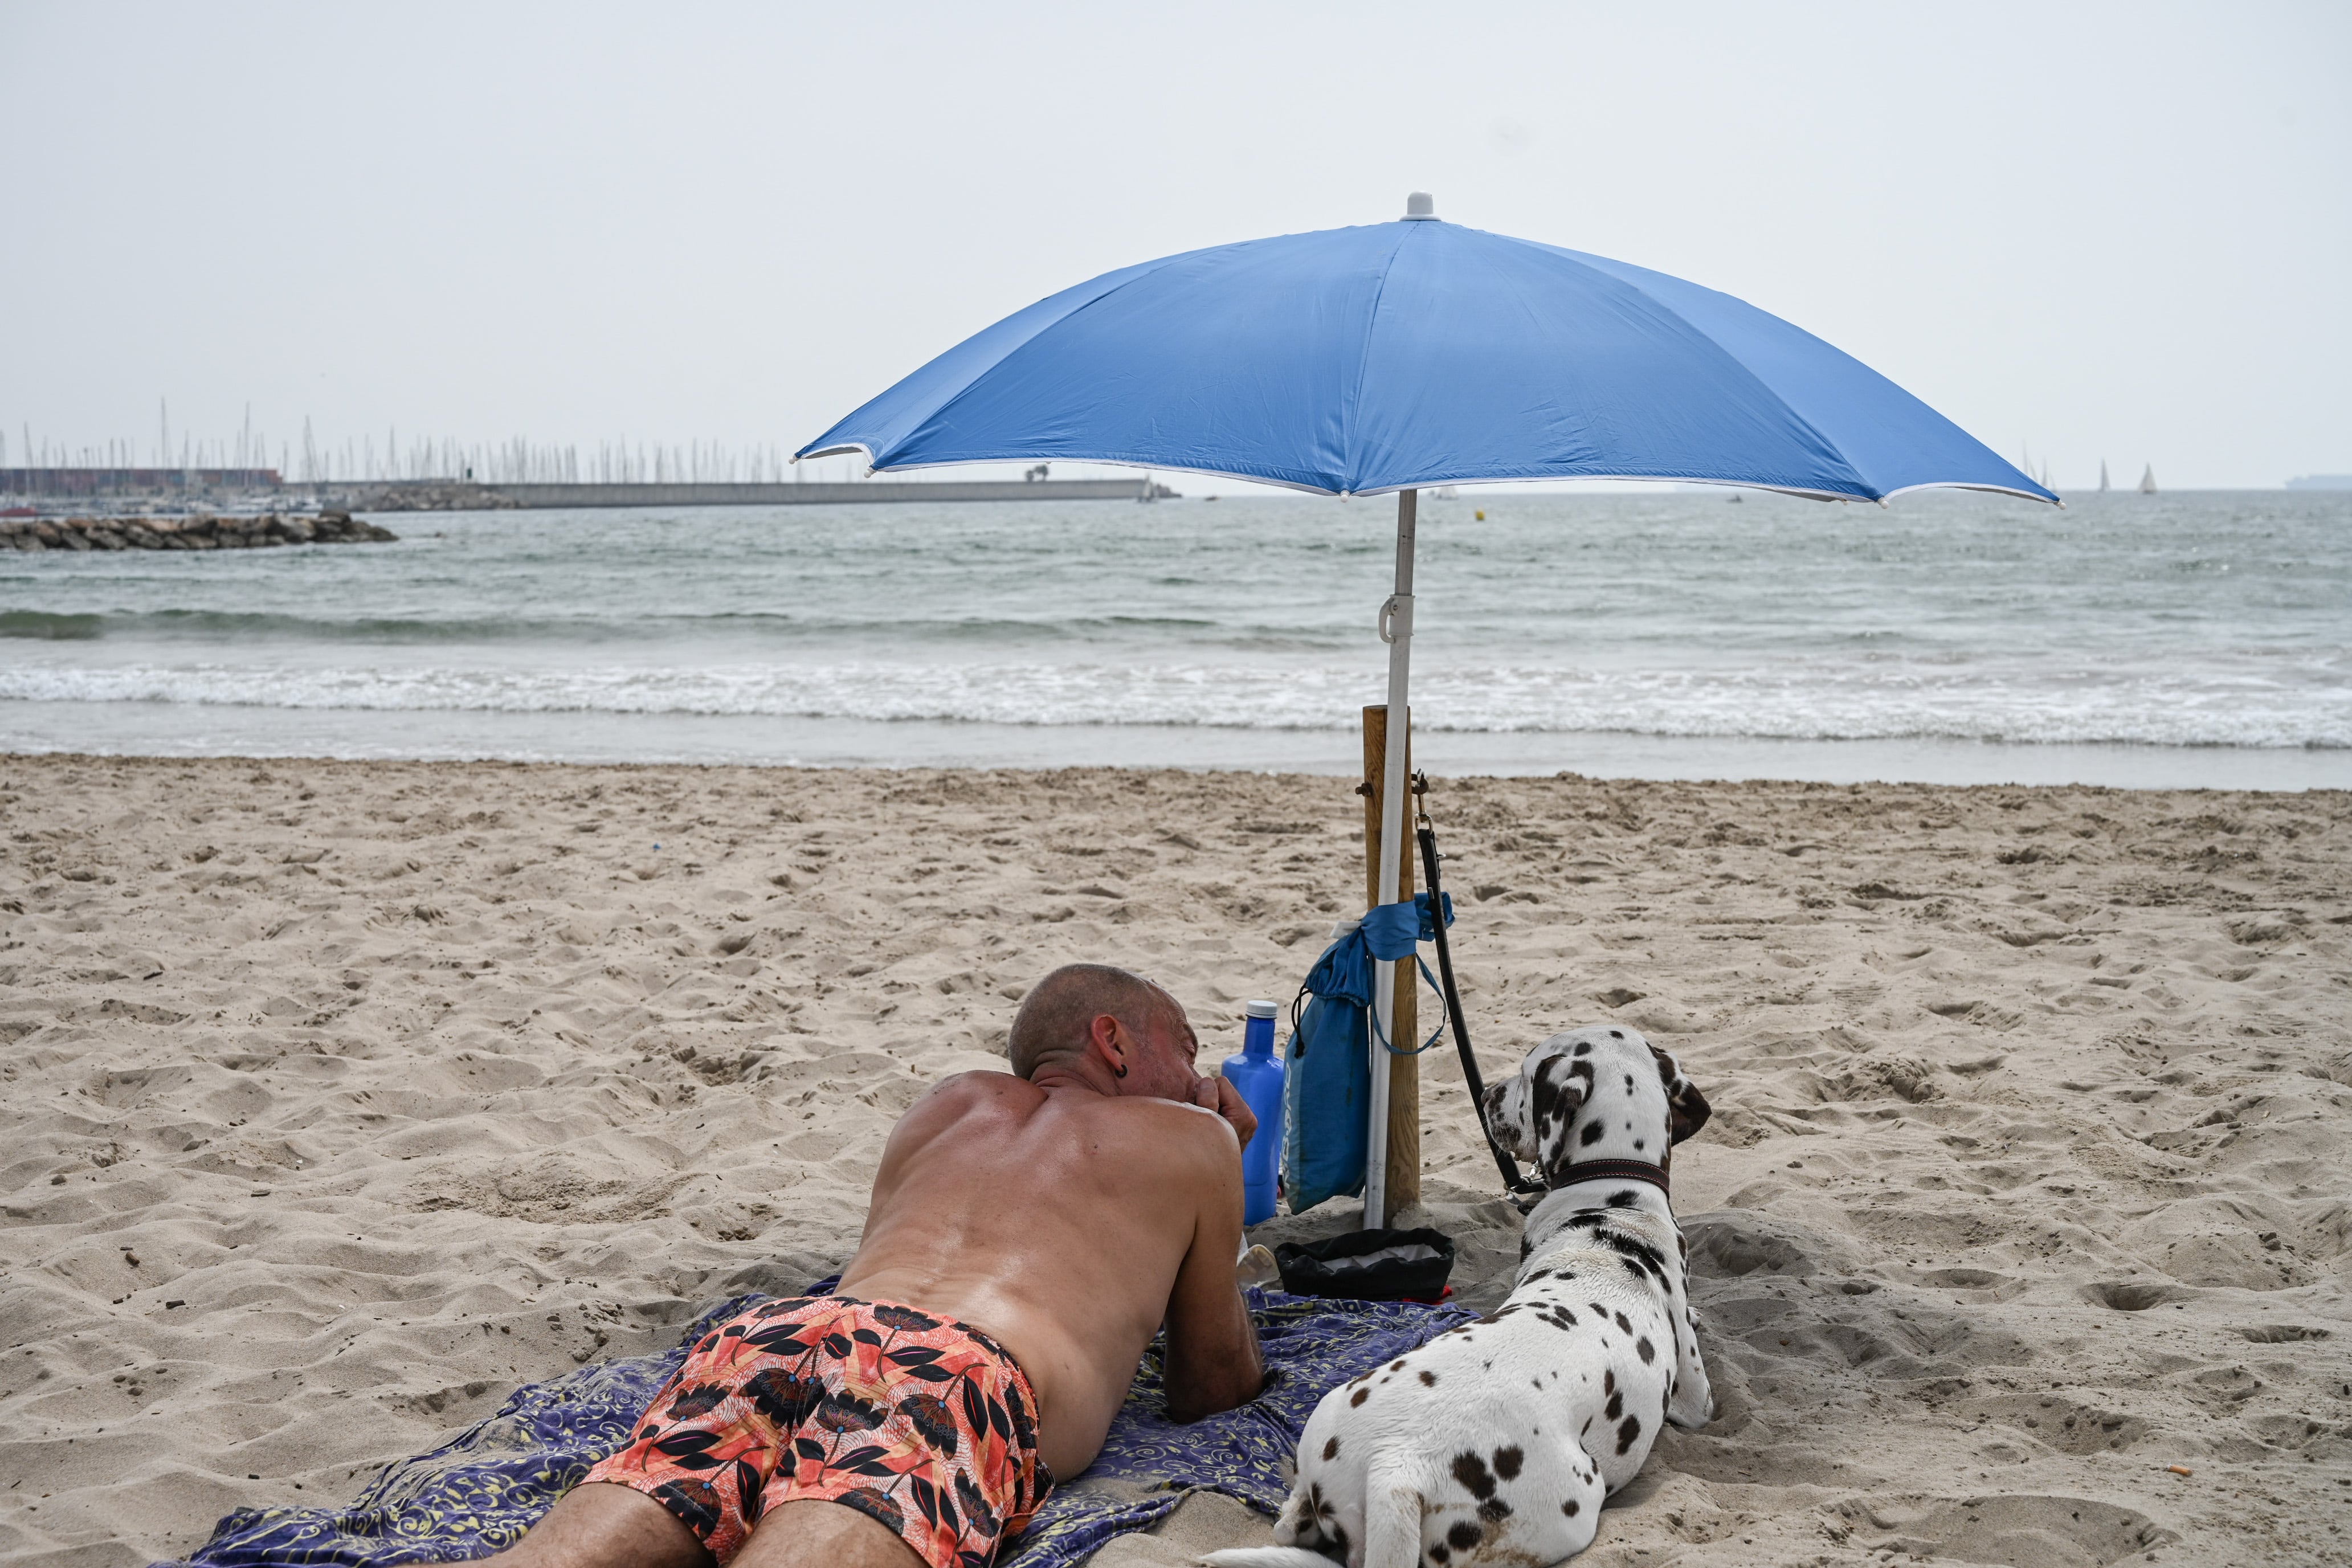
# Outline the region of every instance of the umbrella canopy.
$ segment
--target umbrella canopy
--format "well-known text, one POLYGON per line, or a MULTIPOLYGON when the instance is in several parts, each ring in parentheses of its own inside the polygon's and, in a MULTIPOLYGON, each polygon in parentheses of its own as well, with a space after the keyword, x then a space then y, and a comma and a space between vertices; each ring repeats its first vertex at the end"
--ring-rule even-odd
POLYGON ((1233 476, 1325 494, 1364 495, 1450 483, 1580 478, 1666 479, 1752 486, 1822 499, 1880 500, 1919 487, 1962 486, 2055 501, 2050 491, 1885 377, 1801 329, 1729 296, 1643 268, 1428 218, 1293 235, 1193 251, 1109 272, 1023 310, 960 343, 839 422, 798 456, 863 451, 876 471, 992 460, 1097 461, 1233 476))
MULTIPOLYGON (((2057 497, 1893 383, 1814 336, 1729 296, 1618 261, 1437 221, 1430 196, 1413 194, 1404 220, 1210 247, 1115 270, 1040 301, 964 341, 865 405, 794 456, 862 452, 880 472, 991 460, 1105 462, 1235 477, 1336 496, 1399 493, 1395 586, 1378 616, 1389 649, 1389 713, 1407 714, 1417 489, 1444 484, 1556 479, 1631 479, 1727 483, 1827 500, 1880 500, 1915 488, 1968 487, 2056 503, 2057 497)), ((1406 797, 1404 736, 1393 732, 1385 752, 1379 889, 1401 887, 1406 797)), ((1380 960, 1374 986, 1378 1040, 1393 1039, 1393 962, 1380 960)), ((1373 1061, 1368 1147, 1385 1147, 1389 1076, 1373 1061)), ((1384 1162, 1367 1160, 1364 1224, 1385 1218, 1384 1162)))

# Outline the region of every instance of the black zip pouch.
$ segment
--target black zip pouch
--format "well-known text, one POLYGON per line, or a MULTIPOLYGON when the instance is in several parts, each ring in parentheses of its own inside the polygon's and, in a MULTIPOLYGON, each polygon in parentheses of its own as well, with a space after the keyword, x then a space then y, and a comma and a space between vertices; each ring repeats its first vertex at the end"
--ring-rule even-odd
POLYGON ((1283 1243, 1274 1249, 1285 1290, 1292 1295, 1366 1300, 1436 1300, 1444 1294, 1454 1258, 1452 1239, 1433 1228, 1406 1230, 1378 1229, 1354 1232, 1310 1243, 1283 1243))

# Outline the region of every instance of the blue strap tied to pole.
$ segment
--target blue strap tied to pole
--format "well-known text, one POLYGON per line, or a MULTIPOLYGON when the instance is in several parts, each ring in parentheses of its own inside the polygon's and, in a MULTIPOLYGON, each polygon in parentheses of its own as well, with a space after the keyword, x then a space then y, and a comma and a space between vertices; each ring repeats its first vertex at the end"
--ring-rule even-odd
MULTIPOLYGON (((1433 940, 1435 929, 1429 893, 1421 891, 1412 899, 1378 906, 1365 912, 1353 930, 1332 943, 1306 980, 1304 993, 1350 1001, 1367 1009, 1368 1024, 1384 1049, 1398 1055, 1419 1055, 1436 1043, 1446 1025, 1442 989, 1418 953, 1418 942, 1433 940), (1411 957, 1441 1003, 1438 1027, 1419 1046, 1402 1048, 1379 1035, 1377 1013, 1372 1010, 1373 960, 1400 961, 1411 957)), ((1440 896, 1444 920, 1449 928, 1454 921, 1451 895, 1440 896)))
MULTIPOLYGON (((1420 892, 1410 900, 1389 903, 1368 910, 1358 928, 1366 933, 1374 959, 1396 961, 1414 952, 1417 942, 1433 940, 1435 932, 1428 892, 1420 892)), ((1444 919, 1448 928, 1454 922, 1451 899, 1449 893, 1443 898, 1444 919)))

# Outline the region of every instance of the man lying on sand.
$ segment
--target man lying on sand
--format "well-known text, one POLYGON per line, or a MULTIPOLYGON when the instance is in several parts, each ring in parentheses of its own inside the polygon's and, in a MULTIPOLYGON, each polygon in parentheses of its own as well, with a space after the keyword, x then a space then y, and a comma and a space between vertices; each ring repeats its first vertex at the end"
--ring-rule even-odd
POLYGON ((1194 1071, 1198 1043, 1182 1009, 1167 992, 1123 970, 1086 963, 1055 970, 1027 994, 1010 1033, 1011 1074, 972 1071, 942 1081, 908 1110, 886 1144, 861 1243, 832 1296, 768 1301, 705 1337, 642 1416, 634 1443, 601 1463, 500 1561, 522 1568, 699 1568, 712 1560, 759 1568, 824 1564, 838 1568, 982 1568, 1042 1501, 1055 1474, 1076 1475, 1097 1453, 1150 1336, 1165 1322, 1167 1408, 1181 1422, 1234 1407, 1259 1392, 1264 1365, 1234 1273, 1243 1215, 1240 1152, 1255 1121, 1229 1082, 1194 1071))

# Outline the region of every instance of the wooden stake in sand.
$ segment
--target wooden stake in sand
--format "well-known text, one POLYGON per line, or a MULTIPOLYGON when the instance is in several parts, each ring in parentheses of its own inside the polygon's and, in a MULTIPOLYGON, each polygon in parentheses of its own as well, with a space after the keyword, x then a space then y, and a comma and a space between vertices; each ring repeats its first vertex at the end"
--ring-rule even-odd
MULTIPOLYGON (((1390 1055, 1383 1213, 1376 1223, 1384 1224, 1396 1211, 1418 1203, 1421 1195, 1421 1133, 1419 1111, 1419 1058, 1408 1055, 1390 1055)), ((1397 887, 1384 898, 1379 887, 1384 782, 1387 775, 1387 705, 1370 705, 1363 708, 1363 735, 1365 826, 1367 907, 1412 899, 1415 889, 1415 864, 1411 855, 1400 858, 1397 887)), ((1394 969, 1392 1044, 1417 1044, 1417 964, 1400 960, 1394 969)), ((1402 741, 1407 752, 1404 777, 1411 778, 1409 710, 1402 741)))

